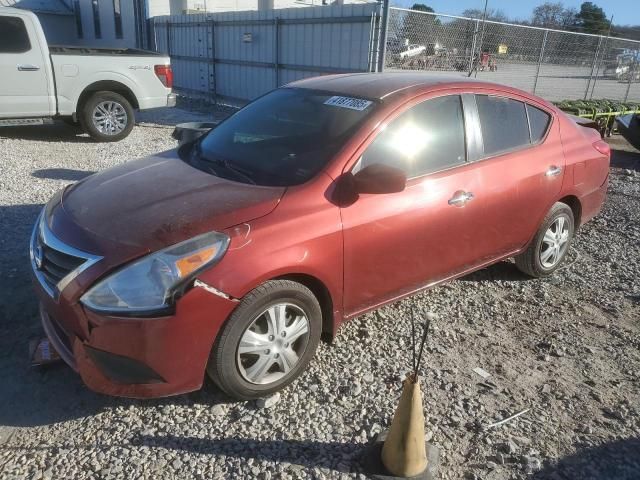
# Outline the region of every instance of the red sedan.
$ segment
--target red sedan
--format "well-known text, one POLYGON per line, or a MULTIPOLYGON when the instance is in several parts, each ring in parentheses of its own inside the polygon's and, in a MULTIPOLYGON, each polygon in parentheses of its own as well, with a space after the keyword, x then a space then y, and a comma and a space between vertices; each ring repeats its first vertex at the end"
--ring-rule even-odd
POLYGON ((281 389, 302 373, 313 355, 322 334, 331 338, 344 320, 512 256, 521 270, 534 278, 552 274, 564 259, 576 229, 599 212, 606 193, 610 152, 595 130, 581 127, 551 104, 516 89, 459 77, 445 78, 413 73, 335 75, 300 81, 266 94, 232 116, 203 137, 174 150, 127 163, 92 176, 61 191, 47 204, 36 223, 31 244, 31 262, 45 331, 56 349, 91 389, 108 394, 135 397, 167 396, 199 389, 206 373, 230 396, 247 400, 281 389))

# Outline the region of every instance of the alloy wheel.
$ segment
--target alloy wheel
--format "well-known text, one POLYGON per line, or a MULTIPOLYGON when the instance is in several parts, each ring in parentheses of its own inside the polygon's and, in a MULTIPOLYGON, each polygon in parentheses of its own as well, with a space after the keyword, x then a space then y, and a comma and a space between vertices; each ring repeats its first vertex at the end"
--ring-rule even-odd
POLYGON ((277 381, 290 373, 304 353, 309 339, 310 326, 308 316, 299 306, 289 303, 279 303, 269 307, 255 318, 242 335, 237 351, 237 364, 242 377, 247 381, 254 384, 269 384, 277 381))
POLYGON ((540 248, 540 262, 543 267, 547 269, 553 268, 561 260, 565 253, 569 243, 570 229, 569 231, 570 221, 565 215, 560 215, 553 221, 545 233, 540 248))
POLYGON ((128 119, 127 113, 124 107, 118 102, 109 100, 98 103, 94 108, 92 115, 93 126, 101 133, 107 135, 116 135, 124 131, 127 125, 128 119))

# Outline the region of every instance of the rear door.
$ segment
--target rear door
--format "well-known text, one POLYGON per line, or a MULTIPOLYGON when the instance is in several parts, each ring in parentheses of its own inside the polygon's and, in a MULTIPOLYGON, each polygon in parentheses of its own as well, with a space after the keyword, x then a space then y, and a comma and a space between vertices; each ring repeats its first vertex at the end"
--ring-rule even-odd
POLYGON ((36 29, 31 18, 25 15, 0 14, 0 77, 2 81, 0 91, 0 118, 37 117, 48 116, 53 113, 53 94, 47 78, 48 64, 48 58, 38 40, 39 29, 36 29))
POLYGON ((477 173, 480 177, 487 223, 483 228, 483 235, 478 237, 479 258, 488 259, 508 254, 523 247, 532 237, 561 190, 565 164, 563 149, 560 141, 558 122, 554 122, 553 115, 541 106, 535 106, 517 98, 486 94, 475 94, 481 141, 481 145, 476 162, 477 173))

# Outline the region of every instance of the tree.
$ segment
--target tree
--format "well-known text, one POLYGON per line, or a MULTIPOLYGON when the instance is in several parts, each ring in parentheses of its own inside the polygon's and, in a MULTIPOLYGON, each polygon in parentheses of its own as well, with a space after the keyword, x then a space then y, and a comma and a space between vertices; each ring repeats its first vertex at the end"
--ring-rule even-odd
POLYGON ((532 15, 531 24, 537 26, 549 28, 568 28, 574 26, 576 23, 577 10, 573 8, 565 8, 562 2, 546 2, 534 8, 532 15))
POLYGON ((604 10, 592 2, 585 2, 581 4, 580 10, 576 16, 575 26, 585 33, 600 34, 606 33, 609 28, 609 22, 605 14, 604 10))
POLYGON ((434 15, 425 15, 424 13, 435 13, 432 8, 422 3, 415 3, 410 9, 423 13, 404 12, 400 15, 401 19, 393 49, 400 51, 404 46, 405 43, 412 44, 427 45, 435 43, 434 36, 435 35, 434 28, 441 25, 440 20, 434 15))
MULTIPOLYGON (((488 8, 486 14, 486 19, 488 20, 500 22, 509 22, 509 19, 505 13, 501 10, 488 8)), ((467 9, 462 12, 462 16, 465 17, 479 19, 483 19, 484 11, 480 9, 467 9)))
POLYGON ((434 12, 433 8, 421 3, 414 3, 412 7, 411 6, 411 10, 416 10, 425 12, 434 13, 434 12))

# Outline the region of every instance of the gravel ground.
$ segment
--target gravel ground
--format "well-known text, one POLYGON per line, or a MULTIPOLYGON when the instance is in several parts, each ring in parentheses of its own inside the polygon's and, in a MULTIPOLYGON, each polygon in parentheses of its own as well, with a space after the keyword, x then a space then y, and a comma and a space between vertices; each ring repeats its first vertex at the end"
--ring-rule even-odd
POLYGON ((0 130, 0 379, 0 479, 258 478, 360 478, 361 457, 376 434, 388 426, 399 395, 400 378, 408 368, 408 313, 413 306, 420 312, 433 311, 439 314, 426 350, 428 366, 423 383, 428 438, 441 449, 440 479, 640 479, 640 250, 640 155, 618 137, 610 141, 615 149, 609 194, 603 213, 579 231, 568 266, 547 280, 527 280, 507 261, 346 323, 332 345, 322 344, 308 371, 288 389, 264 403, 245 402, 231 403, 210 384, 198 392, 164 400, 142 401, 110 398, 91 393, 64 364, 34 370, 28 364, 27 341, 42 335, 29 283, 27 247, 31 227, 41 206, 56 190, 95 171, 174 146, 168 125, 180 119, 202 118, 177 109, 147 117, 145 126, 137 126, 128 138, 117 144, 96 144, 65 126, 0 130), (485 426, 528 408, 528 413, 493 429, 485 426), (492 374, 486 381, 471 370, 478 366, 492 374))

